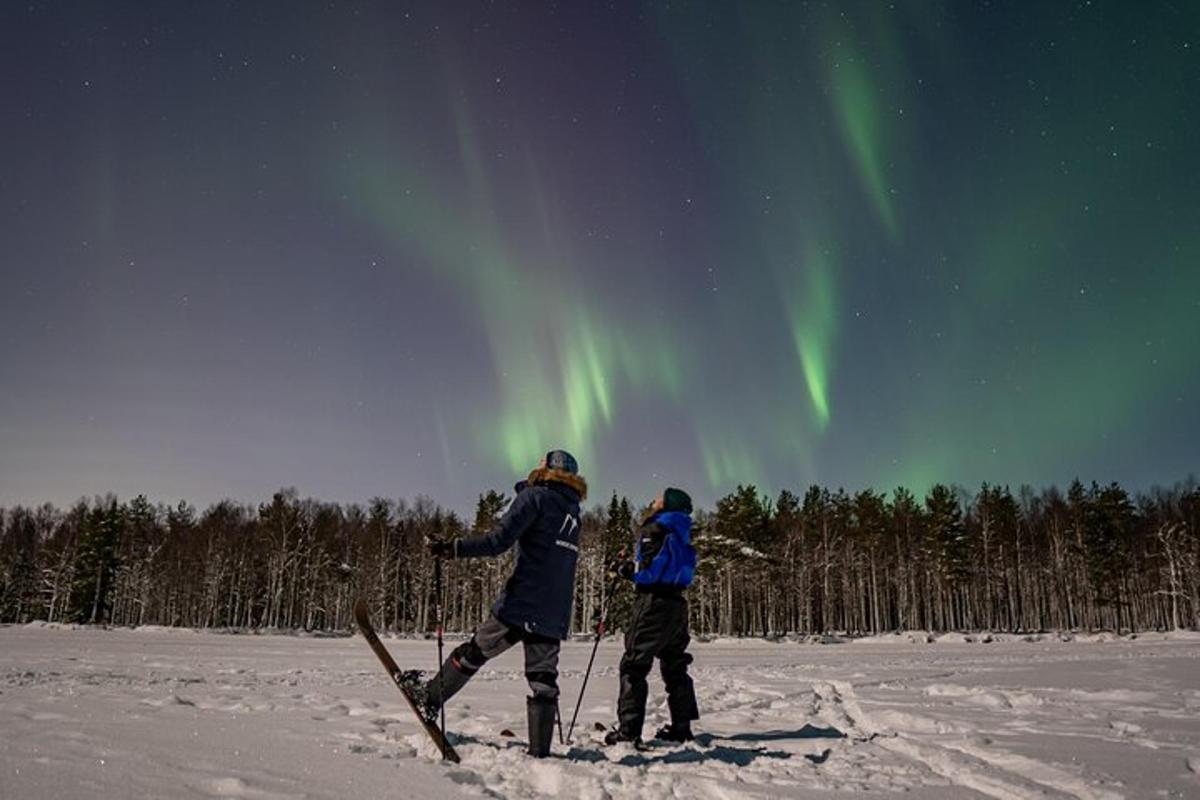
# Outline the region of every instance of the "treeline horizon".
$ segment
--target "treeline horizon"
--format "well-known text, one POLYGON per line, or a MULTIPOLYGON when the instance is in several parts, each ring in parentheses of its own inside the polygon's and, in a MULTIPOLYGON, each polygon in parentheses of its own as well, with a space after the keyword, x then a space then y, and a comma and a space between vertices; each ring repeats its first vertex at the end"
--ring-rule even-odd
MULTIPOLYGON (((985 484, 975 493, 939 483, 920 499, 903 487, 888 493, 810 487, 802 496, 786 490, 772 498, 744 485, 695 514, 699 566, 689 597, 693 635, 760 636, 881 633, 899 630, 1029 632, 1060 630, 1145 631, 1200 627, 1200 486, 1191 478, 1174 486, 1131 494, 1117 484, 1017 490, 985 484)), ((284 489, 258 506, 224 499, 200 511, 186 502, 153 504, 141 495, 125 503, 112 495, 80 500, 63 510, 49 503, 0 509, 0 623, 61 622, 123 626, 155 625, 260 630, 349 631, 355 595, 368 597, 379 625, 392 632, 422 634, 434 629, 434 572, 426 541, 487 532, 513 499, 493 489, 480 494, 471 521, 423 496, 412 501, 375 498, 365 504, 328 503, 284 489)), ((621 548, 631 549, 636 524, 645 512, 618 495, 583 512, 573 631, 587 633, 611 593, 611 629, 622 627, 633 599, 630 586, 612 581, 605 568, 621 548)), ((446 630, 468 632, 484 620, 510 572, 512 553, 498 559, 446 563, 443 602, 446 630)))

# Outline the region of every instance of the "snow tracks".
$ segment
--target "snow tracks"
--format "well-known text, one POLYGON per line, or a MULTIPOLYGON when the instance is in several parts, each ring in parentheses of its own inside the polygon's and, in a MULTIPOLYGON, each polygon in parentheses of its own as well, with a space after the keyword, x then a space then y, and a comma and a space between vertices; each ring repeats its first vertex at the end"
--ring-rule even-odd
POLYGON ((1123 795, 1115 791, 1092 786, 1080 776, 1038 760, 997 749, 988 737, 963 735, 960 728, 915 715, 891 712, 887 717, 893 725, 903 726, 900 730, 880 724, 864 713, 850 684, 845 682, 828 682, 814 684, 814 691, 826 716, 840 720, 853 735, 873 742, 887 751, 907 757, 953 784, 999 800, 1024 800, 1032 797, 1057 798, 1074 798, 1078 800, 1121 800, 1123 795))
MULTIPOLYGON (((601 747, 595 725, 614 721, 620 642, 603 642, 572 747, 555 744, 553 758, 535 762, 524 755, 526 685, 519 653, 492 661, 450 705, 446 724, 464 761, 445 765, 361 641, 278 636, 226 636, 175 631, 113 631, 0 628, 0 798, 210 797, 287 798, 401 797, 608 800, 823 798, 894 794, 921 800, 958 798, 1134 798, 1200 797, 1200 642, 1140 639, 1135 642, 855 643, 828 646, 744 640, 694 645, 694 675, 702 715, 695 743, 638 751, 626 746, 601 747)), ((591 645, 567 642, 561 664, 563 699, 573 703, 591 645)), ((432 643, 390 639, 388 645, 403 666, 434 666, 432 643)), ((660 679, 652 675, 646 733, 668 721, 660 679)))

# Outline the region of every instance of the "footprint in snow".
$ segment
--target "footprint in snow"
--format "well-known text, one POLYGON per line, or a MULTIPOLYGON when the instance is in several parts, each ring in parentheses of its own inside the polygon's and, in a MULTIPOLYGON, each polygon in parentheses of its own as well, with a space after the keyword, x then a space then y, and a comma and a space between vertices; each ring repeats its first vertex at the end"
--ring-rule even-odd
POLYGON ((273 792, 258 788, 237 777, 225 777, 205 781, 201 789, 211 796, 220 797, 247 798, 251 800, 290 800, 303 797, 303 795, 273 792))
POLYGON ((462 769, 452 769, 446 773, 446 777, 455 783, 461 785, 466 785, 483 786, 485 782, 482 776, 468 770, 462 769))

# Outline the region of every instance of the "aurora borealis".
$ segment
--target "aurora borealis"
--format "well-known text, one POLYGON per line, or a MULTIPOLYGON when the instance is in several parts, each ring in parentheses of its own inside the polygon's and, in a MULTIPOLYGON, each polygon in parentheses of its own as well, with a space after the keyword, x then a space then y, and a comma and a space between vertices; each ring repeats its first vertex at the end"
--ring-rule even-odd
POLYGON ((614 491, 644 498, 669 481, 707 503, 742 482, 772 491, 816 483, 847 488, 1117 480, 1141 488, 1196 472, 1200 434, 1200 5, 1193 3, 582 3, 70 4, 33 2, 0 10, 3 67, 11 85, 2 108, 5 168, 0 178, 0 505, 112 492, 194 500, 258 498, 285 484, 331 500, 423 494, 464 509, 483 488, 505 488, 551 446, 573 450, 599 499, 614 491))

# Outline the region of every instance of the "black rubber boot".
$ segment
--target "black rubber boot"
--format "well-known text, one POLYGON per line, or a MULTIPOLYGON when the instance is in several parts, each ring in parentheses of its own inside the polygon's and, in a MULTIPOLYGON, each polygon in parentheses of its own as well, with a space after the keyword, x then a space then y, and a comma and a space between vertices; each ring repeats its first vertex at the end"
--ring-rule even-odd
POLYGON ((528 755, 537 758, 547 757, 550 753, 554 725, 556 704, 554 700, 548 697, 540 696, 535 696, 527 699, 527 714, 529 741, 528 755))
POLYGON ((680 743, 693 740, 694 736, 690 727, 690 723, 678 724, 674 722, 661 728, 656 734, 655 738, 660 740, 680 743))
POLYGON ((623 743, 630 743, 637 749, 642 749, 644 745, 640 738, 630 736, 622 732, 619 728, 615 728, 607 732, 604 738, 605 745, 611 746, 623 743))

